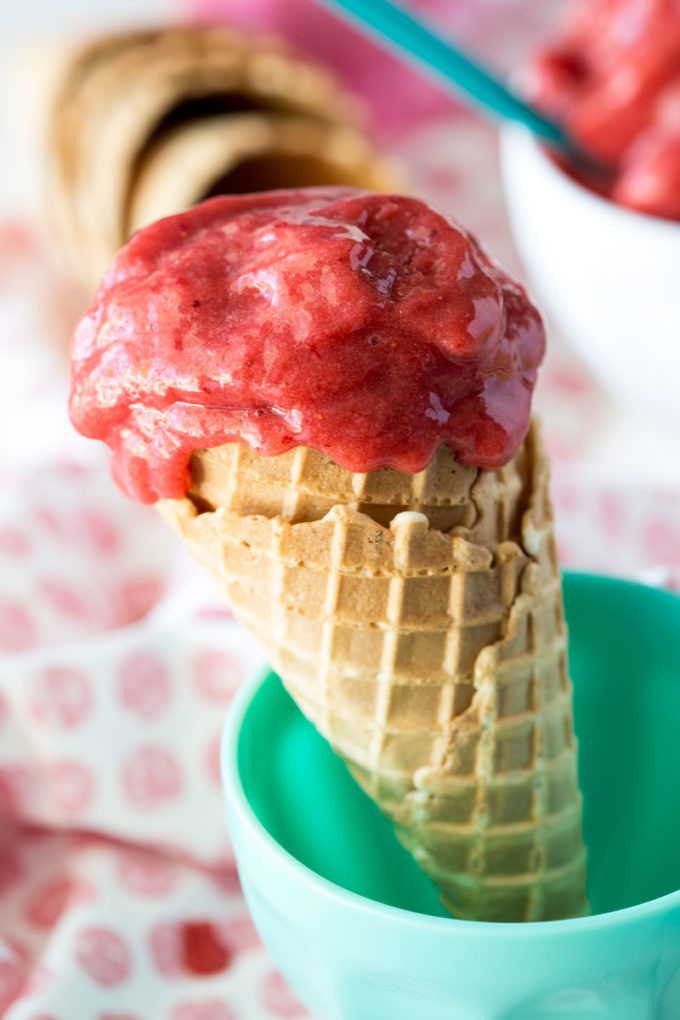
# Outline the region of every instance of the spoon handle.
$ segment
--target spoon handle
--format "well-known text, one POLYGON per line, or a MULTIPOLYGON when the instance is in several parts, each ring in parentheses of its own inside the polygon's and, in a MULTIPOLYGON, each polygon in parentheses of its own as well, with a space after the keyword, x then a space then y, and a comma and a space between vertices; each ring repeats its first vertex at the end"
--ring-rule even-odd
POLYGON ((562 128, 523 101, 483 68, 437 35, 426 25, 389 0, 321 0, 329 7, 349 16, 351 20, 368 29, 381 43, 404 53, 421 64, 424 68, 466 93, 477 104, 499 117, 520 122, 541 138, 563 149, 570 147, 562 128))

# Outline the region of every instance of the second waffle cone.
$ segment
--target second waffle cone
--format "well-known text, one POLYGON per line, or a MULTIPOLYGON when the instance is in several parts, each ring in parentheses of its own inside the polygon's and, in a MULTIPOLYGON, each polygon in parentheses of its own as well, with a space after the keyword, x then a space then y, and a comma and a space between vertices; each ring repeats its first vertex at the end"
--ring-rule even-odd
POLYGON ((97 282, 115 254, 134 231, 153 220, 180 211, 213 194, 255 191, 316 184, 350 185, 378 191, 398 190, 403 182, 396 164, 378 151, 366 133, 362 105, 338 83, 327 69, 292 51, 280 39, 244 33, 228 27, 172 26, 156 30, 125 32, 96 39, 76 49, 66 61, 54 98, 49 139, 50 214, 56 232, 77 272, 88 285, 97 282))
POLYGON ((560 579, 555 555, 547 462, 535 424, 515 458, 498 472, 483 471, 459 464, 448 446, 438 449, 426 471, 411 476, 386 467, 363 475, 345 471, 324 455, 301 447, 275 458, 260 457, 237 443, 196 453, 192 461, 193 485, 186 499, 161 501, 159 508, 200 561, 215 575, 235 612, 263 641, 271 661, 298 704, 346 762, 353 775, 395 825, 398 836, 439 887, 446 906, 458 917, 502 921, 542 920, 579 915, 587 910, 576 755, 560 579))

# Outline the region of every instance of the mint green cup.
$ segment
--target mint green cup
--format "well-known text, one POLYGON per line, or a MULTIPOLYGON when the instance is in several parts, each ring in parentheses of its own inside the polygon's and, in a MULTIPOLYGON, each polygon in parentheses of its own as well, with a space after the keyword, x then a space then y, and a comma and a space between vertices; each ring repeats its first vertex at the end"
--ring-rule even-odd
POLYGON ((265 945, 295 991, 317 1020, 604 1020, 680 1020, 680 598, 667 592, 611 578, 572 574, 564 578, 584 814, 584 834, 589 856, 588 887, 593 916, 565 921, 515 924, 458 921, 445 914, 434 887, 396 840, 388 822, 352 780, 344 765, 298 710, 273 674, 257 678, 242 690, 226 723, 222 747, 222 768, 229 826, 247 903, 265 945))

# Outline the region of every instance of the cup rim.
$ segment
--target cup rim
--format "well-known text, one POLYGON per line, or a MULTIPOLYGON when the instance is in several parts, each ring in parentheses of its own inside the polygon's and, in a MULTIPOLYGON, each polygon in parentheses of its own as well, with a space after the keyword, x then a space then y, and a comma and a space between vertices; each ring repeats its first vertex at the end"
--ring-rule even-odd
MULTIPOLYGON (((506 937, 510 925, 514 937, 527 938, 537 935, 546 937, 579 933, 592 933, 654 917, 680 906, 680 889, 650 900, 617 910, 569 919, 516 923, 464 920, 453 917, 439 917, 385 904, 349 890, 325 878, 298 860, 278 842, 260 821, 250 805, 241 781, 238 764, 238 746, 243 720, 256 694, 272 671, 268 664, 252 676, 237 693, 226 717, 221 739, 220 758, 223 791, 228 804, 234 809, 249 832, 265 849, 306 884, 315 887, 320 894, 344 905, 351 905, 365 913, 377 915, 386 923, 420 927, 441 934, 445 928, 449 933, 474 937, 506 937)), ((587 572, 570 570, 562 572, 571 577, 585 579, 607 586, 615 585, 652 591, 678 601, 678 596, 672 591, 625 578, 587 572)))
POLYGON ((593 209, 611 217, 628 223, 632 228, 649 230, 662 235, 669 235, 680 233, 680 221, 654 215, 620 205, 590 189, 565 172, 555 160, 551 159, 546 146, 524 125, 512 122, 503 126, 501 130, 502 137, 512 145, 517 146, 522 145, 540 167, 543 173, 565 191, 569 193, 577 200, 591 205, 593 209))

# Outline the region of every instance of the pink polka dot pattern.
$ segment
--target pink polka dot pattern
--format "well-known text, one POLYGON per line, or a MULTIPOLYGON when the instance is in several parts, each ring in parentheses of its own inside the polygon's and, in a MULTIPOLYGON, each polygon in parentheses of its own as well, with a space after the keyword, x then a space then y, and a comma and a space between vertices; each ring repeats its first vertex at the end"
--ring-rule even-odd
POLYGON ((40 506, 36 509, 35 516, 44 531, 53 537, 60 538, 64 536, 65 530, 63 522, 55 512, 49 506, 40 506))
POLYGON ((220 925, 220 935, 227 946, 233 954, 255 950, 261 948, 261 942, 251 918, 247 913, 230 918, 220 925))
POLYGON ((205 753, 205 763, 208 776, 216 787, 221 787, 220 756, 221 732, 218 732, 210 741, 207 746, 205 753))
POLYGON ((233 894, 239 893, 241 889, 240 882, 234 860, 215 865, 211 874, 212 881, 221 892, 233 894))
POLYGON ((24 907, 24 918, 34 927, 43 930, 49 930, 54 927, 68 906, 81 902, 90 902, 95 899, 96 893, 92 884, 81 879, 75 879, 66 875, 56 875, 36 888, 27 901, 24 907))
POLYGON ((118 876, 121 886, 132 895, 153 898, 161 898, 167 896, 173 889, 176 883, 176 873, 171 863, 164 860, 155 854, 130 851, 121 858, 118 868, 118 876))
POLYGON ((124 1013, 118 1013, 106 1012, 98 1015, 97 1020, 141 1020, 138 1014, 124 1013))
POLYGON ((306 1016, 306 1010, 293 994, 289 987, 279 972, 272 969, 267 976, 263 986, 261 998, 262 1004, 276 1016, 283 1018, 296 1018, 306 1016))
POLYGON ((18 558, 24 558, 30 553, 31 547, 27 537, 19 530, 11 528, 4 528, 0 527, 0 555, 4 554, 18 558))
POLYGON ((86 619, 90 614, 87 606, 75 589, 68 584, 56 578, 45 578, 39 585, 39 591, 48 602, 51 608, 68 617, 74 617, 78 619, 86 619))
POLYGON ((170 685, 166 663, 161 658, 145 650, 138 650, 125 658, 119 666, 117 678, 118 695, 122 705, 143 719, 150 722, 162 714, 170 699, 170 685))
POLYGON ((128 978, 132 970, 132 957, 129 947, 121 935, 109 928, 92 926, 81 930, 76 936, 74 953, 76 961, 92 980, 101 986, 108 987, 119 985, 128 978))
POLYGON ((172 1013, 172 1020, 238 1020, 237 1015, 232 1008, 222 1001, 215 998, 211 998, 189 1002, 185 1002, 178 1005, 172 1013))
POLYGON ((163 582, 161 578, 150 576, 127 577, 119 586, 116 598, 120 625, 133 623, 144 618, 159 599, 163 589, 163 582))
POLYGON ((160 745, 150 744, 137 749, 124 763, 122 774, 122 785, 125 797, 130 805, 140 809, 154 809, 179 796, 182 787, 181 772, 176 756, 168 749, 160 745))
POLYGON ((47 769, 47 783, 50 795, 57 809, 67 815, 73 816, 81 814, 89 804, 94 794, 94 780, 92 771, 82 763, 70 760, 63 760, 52 763, 47 769))
POLYGON ((78 726, 86 719, 92 703, 92 697, 89 679, 84 672, 73 667, 55 665, 44 669, 36 679, 31 697, 31 707, 33 716, 39 724, 68 729, 78 726))
POLYGON ((7 847, 0 847, 0 897, 5 892, 10 889, 19 881, 22 876, 23 872, 19 857, 15 850, 11 846, 7 847))
POLYGON ((244 679, 242 666, 234 656, 217 649, 205 649, 196 655, 193 664, 193 672, 194 682, 199 693, 208 699, 229 702, 244 679))
POLYGON ((661 519, 653 519, 646 525, 644 540, 646 549, 651 559, 655 561, 659 561, 673 568, 680 568, 680 521, 674 526, 668 521, 661 519))
POLYGON ((7 954, 0 958, 0 1016, 3 1015, 18 995, 26 975, 29 964, 29 955, 25 948, 15 941, 10 942, 6 938, 7 944, 7 954))
POLYGON ((77 521, 83 535, 97 553, 103 556, 111 556, 118 550, 121 541, 119 533, 112 520, 95 508, 85 508, 80 511, 77 521))
POLYGON ((99 1014, 97 1020, 141 1020, 138 1014, 124 1013, 115 1013, 107 1012, 99 1014))
POLYGON ((32 617, 26 608, 21 604, 0 597, 0 651, 9 654, 25 651, 32 647, 36 642, 36 628, 32 617))
POLYGON ((201 606, 197 608, 194 614, 196 619, 211 621, 227 621, 235 619, 233 614, 229 608, 225 606, 224 607, 216 606, 201 606))
POLYGON ((54 971, 43 962, 38 962, 33 964, 29 974, 26 977, 17 995, 17 999, 31 998, 37 995, 49 994, 50 986, 54 978, 54 971))
POLYGON ((36 786, 36 766, 20 763, 10 763, 0 767, 0 814, 19 815, 30 812, 36 786))
POLYGON ((179 923, 173 922, 162 922, 152 927, 148 938, 150 951, 154 966, 158 973, 168 978, 180 975, 183 969, 181 935, 179 923))

